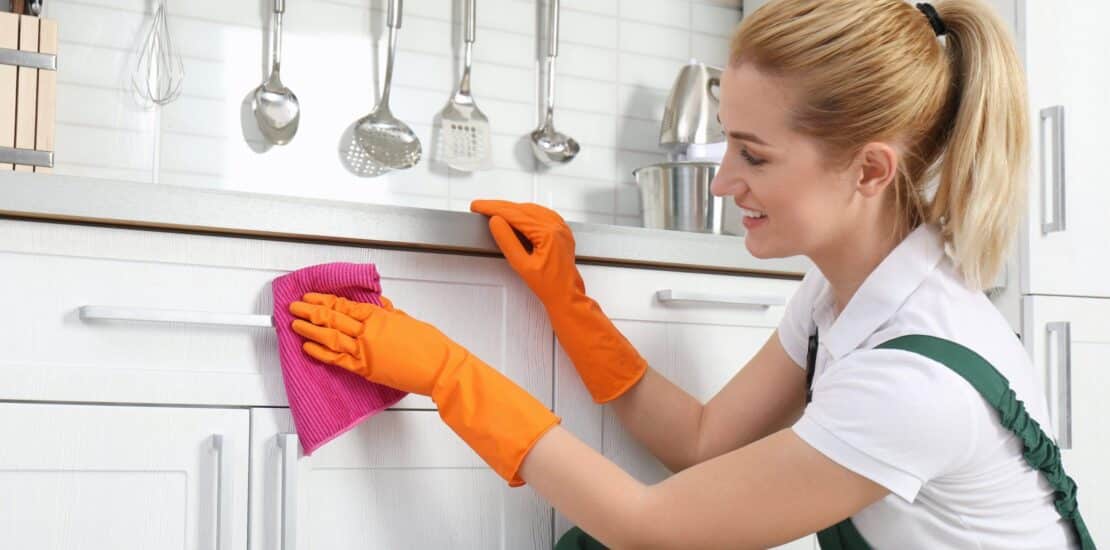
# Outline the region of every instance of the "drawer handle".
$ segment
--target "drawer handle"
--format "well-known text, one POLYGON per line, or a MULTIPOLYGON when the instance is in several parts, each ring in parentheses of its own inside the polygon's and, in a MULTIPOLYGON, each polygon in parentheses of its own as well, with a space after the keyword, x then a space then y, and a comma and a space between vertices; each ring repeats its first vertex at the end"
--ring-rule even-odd
POLYGON ((296 542, 296 514, 297 492, 297 462, 299 447, 299 441, 297 433, 284 433, 278 435, 277 444, 282 456, 281 462, 282 466, 281 487, 282 494, 281 501, 281 523, 280 546, 281 550, 295 550, 296 542))
POLYGON ((699 302, 723 304, 762 308, 768 308, 772 306, 785 305, 785 298, 778 296, 755 296, 729 295, 667 289, 656 291, 656 298, 662 303, 679 302, 699 302))
POLYGON ((1043 198, 1052 200, 1052 216, 1051 221, 1047 221, 1045 208, 1042 204, 1042 235, 1066 230, 1065 159, 1065 145, 1064 110, 1062 104, 1042 109, 1039 114, 1040 129, 1040 138, 1041 168, 1039 172, 1041 180, 1043 198), (1051 190, 1044 190, 1045 163, 1044 144, 1045 122, 1049 119, 1053 120, 1051 190))
POLYGON ((147 308, 86 305, 78 309, 79 318, 83 320, 118 320, 163 323, 177 323, 224 326, 257 327, 273 327, 273 320, 271 315, 228 313, 147 308))
MULTIPOLYGON (((1046 335, 1050 340, 1055 334, 1057 356, 1056 367, 1057 385, 1057 409, 1055 419, 1057 426, 1057 444, 1060 449, 1072 449, 1071 365, 1070 354, 1071 339, 1069 322, 1052 322, 1046 324, 1046 335)), ((1048 358, 1051 365, 1052 358, 1048 358)))
POLYGON ((215 549, 220 550, 225 548, 224 539, 225 532, 223 528, 225 524, 224 516, 231 507, 228 501, 232 493, 227 486, 230 481, 230 475, 228 471, 230 461, 225 460, 225 448, 223 434, 213 434, 210 439, 212 450, 216 453, 217 467, 216 474, 215 539, 215 549))

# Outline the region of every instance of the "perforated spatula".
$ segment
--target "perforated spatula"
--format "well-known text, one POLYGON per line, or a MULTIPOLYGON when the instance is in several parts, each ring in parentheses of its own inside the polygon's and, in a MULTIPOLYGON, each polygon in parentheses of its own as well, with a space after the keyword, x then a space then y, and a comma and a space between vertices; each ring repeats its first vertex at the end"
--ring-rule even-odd
POLYGON ((475 0, 465 0, 465 36, 464 69, 457 91, 440 113, 438 156, 440 160, 452 168, 462 171, 474 171, 488 168, 490 157, 490 127, 488 119, 477 106, 470 93, 470 78, 473 42, 475 38, 476 16, 475 0))

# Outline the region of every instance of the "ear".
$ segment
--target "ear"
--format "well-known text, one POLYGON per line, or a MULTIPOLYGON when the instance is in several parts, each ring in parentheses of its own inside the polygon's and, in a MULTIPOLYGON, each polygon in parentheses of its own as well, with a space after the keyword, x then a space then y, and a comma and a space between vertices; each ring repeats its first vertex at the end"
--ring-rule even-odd
POLYGON ((865 145, 856 156, 859 163, 859 179, 856 184, 857 191, 865 197, 877 196, 893 182, 898 170, 898 153, 891 145, 881 142, 872 142, 865 145))

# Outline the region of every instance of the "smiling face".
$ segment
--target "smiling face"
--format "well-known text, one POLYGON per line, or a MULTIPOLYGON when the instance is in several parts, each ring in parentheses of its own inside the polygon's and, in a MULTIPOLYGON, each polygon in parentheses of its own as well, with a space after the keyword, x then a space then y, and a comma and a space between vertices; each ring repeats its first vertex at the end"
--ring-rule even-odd
POLYGON ((852 217, 860 207, 856 187, 860 172, 854 163, 842 169, 830 167, 816 140, 792 130, 790 123, 790 108, 794 100, 792 91, 784 80, 759 72, 750 62, 725 69, 720 86, 721 101, 719 117, 728 138, 727 150, 711 187, 713 195, 730 197, 745 211, 746 245, 750 253, 757 258, 784 257, 801 254, 810 256, 831 243, 841 242, 851 234, 852 217))

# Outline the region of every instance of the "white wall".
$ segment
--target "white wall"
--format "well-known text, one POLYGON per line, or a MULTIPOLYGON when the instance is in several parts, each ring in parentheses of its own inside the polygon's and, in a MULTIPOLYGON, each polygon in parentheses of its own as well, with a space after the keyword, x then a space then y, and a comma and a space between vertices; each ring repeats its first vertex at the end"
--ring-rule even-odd
POLYGON ((94 177, 459 210, 477 197, 535 201, 555 208, 572 220, 640 225, 638 192, 632 182, 631 169, 663 160, 656 144, 665 95, 682 64, 692 56, 719 65, 726 59, 728 36, 741 15, 737 7, 723 7, 720 0, 564 0, 557 82, 556 127, 582 143, 582 154, 569 165, 552 170, 537 167, 524 137, 536 126, 541 84, 536 22, 544 8, 532 0, 478 0, 478 25, 472 93, 492 124, 494 169, 472 175, 448 170, 429 161, 432 120, 456 86, 461 66, 460 0, 407 0, 391 96, 394 113, 413 127, 424 143, 425 157, 417 167, 374 178, 357 178, 341 163, 345 129, 371 109, 384 66, 384 0, 287 0, 282 78, 301 100, 302 116, 298 134, 290 146, 269 148, 245 135, 257 135, 245 99, 264 77, 270 0, 169 0, 171 32, 185 63, 183 96, 159 111, 140 108, 128 83, 156 0, 55 0, 46 3, 47 16, 60 22, 56 172, 94 177))

